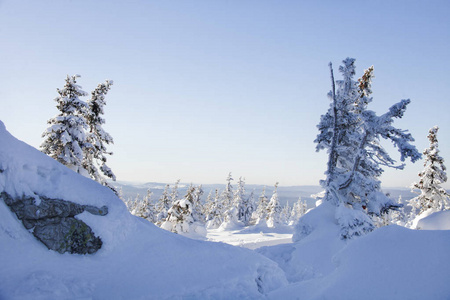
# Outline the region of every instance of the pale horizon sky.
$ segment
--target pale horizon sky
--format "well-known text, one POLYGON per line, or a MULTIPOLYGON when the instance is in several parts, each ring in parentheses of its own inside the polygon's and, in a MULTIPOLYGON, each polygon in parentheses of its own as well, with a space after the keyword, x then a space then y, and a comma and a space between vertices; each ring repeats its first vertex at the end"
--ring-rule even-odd
MULTIPOLYGON (((438 135, 440 149, 447 166, 450 162, 450 138, 449 97, 450 1, 444 1, 248 1, 68 1, 0 0, 0 119, 14 136, 38 149, 47 120, 58 113, 53 100, 67 75, 80 74, 78 82, 88 93, 107 78, 115 81, 106 99, 104 129, 113 136, 115 144, 108 149, 115 153, 107 161, 119 180, 146 182, 191 182, 199 184, 224 183, 229 171, 236 179, 243 176, 248 184, 318 185, 326 168, 327 156, 326 152, 315 153, 316 124, 329 107, 327 94, 330 89, 329 62, 333 62, 336 80, 341 78, 337 71, 341 61, 347 57, 356 58, 356 81, 371 64, 376 69, 372 87, 374 99, 369 108, 382 115, 393 104, 408 97, 412 101, 403 118, 393 123, 397 127, 409 130, 416 140, 415 144, 420 152, 429 146, 427 136, 429 128, 436 125, 440 127, 438 135)), ((419 178, 416 174, 424 168, 422 160, 414 164, 408 162, 404 171, 386 170, 381 179, 384 187, 408 187, 419 178)), ((390 155, 399 161, 398 152, 393 148, 390 155)))

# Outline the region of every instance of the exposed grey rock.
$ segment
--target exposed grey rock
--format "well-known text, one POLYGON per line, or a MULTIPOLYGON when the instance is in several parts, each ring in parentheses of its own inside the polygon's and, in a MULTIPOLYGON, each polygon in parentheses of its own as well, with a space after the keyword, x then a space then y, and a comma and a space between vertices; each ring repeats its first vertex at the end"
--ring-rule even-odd
POLYGON ((52 199, 42 196, 37 196, 39 204, 36 204, 36 198, 30 197, 13 198, 9 194, 2 192, 0 196, 9 207, 22 222, 26 229, 33 229, 33 235, 50 249, 63 253, 67 252, 81 254, 94 253, 103 246, 100 238, 95 236, 90 227, 82 221, 75 218, 75 216, 85 211, 95 215, 105 216, 108 212, 108 208, 104 206, 100 208, 89 205, 82 205, 68 201, 57 199, 52 199))

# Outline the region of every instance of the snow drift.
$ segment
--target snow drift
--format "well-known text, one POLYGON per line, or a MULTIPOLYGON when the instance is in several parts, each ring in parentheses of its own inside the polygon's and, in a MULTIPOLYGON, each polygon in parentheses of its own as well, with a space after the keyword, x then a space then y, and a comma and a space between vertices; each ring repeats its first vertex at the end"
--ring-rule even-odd
POLYGON ((83 205, 100 207, 108 206, 108 214, 104 216, 93 215, 85 212, 75 216, 91 227, 104 243, 96 254, 86 255, 61 254, 49 250, 28 232, 6 205, 0 200, 0 299, 69 299, 78 298, 113 299, 242 298, 259 298, 269 292, 286 284, 284 273, 274 262, 252 251, 223 244, 191 240, 158 228, 149 222, 131 215, 122 201, 109 189, 76 173, 10 135, 0 120, 0 193, 4 192, 14 197, 39 195, 54 199, 62 199, 83 205))
MULTIPOLYGON (((292 244, 261 248, 257 251, 278 262, 291 284, 268 294, 268 299, 289 299, 297 297, 304 299, 450 299, 450 286, 447 281, 450 276, 450 262, 448 258, 448 249, 450 249, 450 230, 412 230, 395 225, 386 226, 375 230, 367 235, 345 241, 340 239, 340 227, 335 217, 335 207, 328 203, 324 203, 302 217, 296 226, 292 244)), ((429 227, 438 228, 448 214, 444 212, 435 216, 438 221, 428 223, 429 227)))

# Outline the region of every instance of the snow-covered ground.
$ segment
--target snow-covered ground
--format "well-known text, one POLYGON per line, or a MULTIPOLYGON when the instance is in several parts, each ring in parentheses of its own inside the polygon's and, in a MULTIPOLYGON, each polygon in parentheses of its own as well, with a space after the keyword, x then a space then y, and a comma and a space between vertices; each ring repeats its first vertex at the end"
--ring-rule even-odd
POLYGON ((256 249, 265 246, 270 246, 282 244, 292 243, 292 237, 293 227, 285 226, 278 228, 269 228, 265 226, 251 226, 243 229, 233 230, 213 229, 209 229, 206 237, 208 241, 221 242, 236 246, 252 249, 256 249))
POLYGON ((287 285, 284 273, 275 262, 250 250, 225 244, 193 240, 161 229, 147 221, 131 215, 122 201, 109 189, 66 168, 44 154, 12 137, 0 121, 0 193, 4 192, 14 197, 38 195, 101 207, 106 205, 110 211, 105 217, 83 213, 75 217, 82 219, 103 241, 103 247, 93 255, 60 254, 49 250, 30 233, 0 199, 0 299, 199 299, 259 298, 269 291, 287 285))
POLYGON ((448 212, 434 214, 419 222, 424 230, 412 230, 397 226, 387 226, 361 237, 346 242, 339 238, 339 228, 335 221, 333 207, 326 202, 303 216, 294 232, 294 242, 289 240, 293 229, 288 227, 275 229, 257 228, 224 231, 209 230, 206 241, 194 240, 162 230, 149 222, 131 215, 121 200, 108 189, 71 171, 35 149, 12 137, 0 121, 0 191, 16 197, 41 195, 99 207, 106 205, 110 212, 105 216, 92 215, 86 212, 77 216, 92 228, 103 241, 103 246, 97 253, 90 255, 62 254, 49 250, 30 233, 0 199, 0 299, 392 299, 450 299, 450 261, 448 257, 450 246, 450 231, 448 225, 448 212))

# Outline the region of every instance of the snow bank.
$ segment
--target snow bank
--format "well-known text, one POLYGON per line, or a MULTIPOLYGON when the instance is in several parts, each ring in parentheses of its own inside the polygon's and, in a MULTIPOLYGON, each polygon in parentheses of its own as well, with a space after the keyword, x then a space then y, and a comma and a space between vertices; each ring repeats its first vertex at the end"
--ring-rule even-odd
POLYGON ((269 299, 280 299, 292 297, 292 295, 301 295, 305 299, 450 299, 450 286, 447 281, 450 276, 450 263, 447 257, 447 252, 450 246, 450 231, 415 231, 394 225, 381 228, 368 235, 354 240, 340 253, 335 256, 336 269, 329 275, 325 277, 297 283, 273 292, 269 295, 269 299))
POLYGON ((149 222, 129 214, 125 206, 112 191, 87 178, 82 177, 33 148, 11 136, 0 121, 0 192, 6 192, 12 196, 37 195, 66 200, 81 204, 99 206, 108 205, 109 213, 105 216, 96 216, 85 212, 77 216, 90 226, 103 241, 103 247, 94 255, 80 255, 60 254, 49 250, 29 233, 4 203, 0 200, 0 299, 77 299, 81 298, 112 299, 223 298, 259 298, 269 292, 286 284, 286 280, 282 271, 274 262, 249 250, 234 247, 224 244, 195 241, 160 229, 149 222))
POLYGON ((335 254, 345 247, 345 242, 340 239, 340 228, 335 220, 335 208, 328 203, 323 203, 300 218, 295 227, 293 238, 293 244, 288 244, 269 247, 264 247, 256 250, 260 253, 277 262, 281 268, 285 271, 287 279, 291 282, 297 282, 325 276, 335 270, 334 257, 335 254))
POLYGON ((436 212, 424 218, 420 219, 417 223, 417 229, 426 230, 450 230, 450 210, 446 211, 442 211, 436 212))
POLYGON ((335 220, 334 207, 324 203, 301 218, 297 226, 293 244, 262 248, 259 252, 278 262, 280 267, 284 269, 291 284, 269 294, 269 299, 289 299, 298 297, 304 299, 450 299, 450 286, 447 281, 450 276, 450 262, 448 258, 448 249, 450 249, 450 231, 432 231, 412 230, 394 225, 377 229, 373 232, 344 242, 339 239, 339 226, 335 220))

